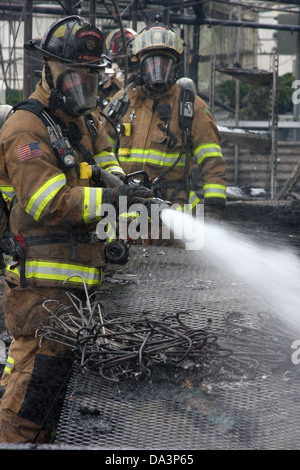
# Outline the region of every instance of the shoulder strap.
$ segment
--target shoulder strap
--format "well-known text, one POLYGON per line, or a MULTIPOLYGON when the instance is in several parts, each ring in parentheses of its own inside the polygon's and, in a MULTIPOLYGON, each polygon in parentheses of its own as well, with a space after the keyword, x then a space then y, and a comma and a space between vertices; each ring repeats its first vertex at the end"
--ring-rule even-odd
POLYGON ((48 107, 37 100, 32 98, 22 101, 13 107, 14 111, 22 109, 29 111, 33 113, 39 117, 47 128, 50 126, 54 132, 55 136, 59 139, 63 137, 63 130, 64 124, 52 113, 48 107))
MULTIPOLYGON (((23 109, 31 112, 35 114, 43 121, 46 126, 49 125, 49 124, 45 118, 42 113, 42 111, 47 111, 45 112, 49 113, 49 109, 39 101, 35 99, 31 98, 22 101, 13 107, 14 111, 18 110, 19 109, 23 109)), ((51 117, 53 118, 52 114, 51 117)))
POLYGON ((96 149, 96 141, 98 134, 93 115, 91 113, 83 117, 90 134, 92 141, 93 149, 95 155, 96 149))
MULTIPOLYGON (((93 154, 86 149, 80 142, 82 135, 76 123, 72 123, 68 126, 66 126, 50 111, 48 107, 44 105, 36 99, 30 98, 21 102, 14 107, 14 110, 21 109, 27 110, 37 115, 42 121, 46 127, 50 125, 53 127, 53 125, 58 126, 60 132, 68 138, 72 146, 77 147, 89 164, 94 164, 93 154)), ((95 152, 95 146, 97 130, 94 123, 92 114, 85 116, 85 121, 92 139, 92 144, 95 152)))

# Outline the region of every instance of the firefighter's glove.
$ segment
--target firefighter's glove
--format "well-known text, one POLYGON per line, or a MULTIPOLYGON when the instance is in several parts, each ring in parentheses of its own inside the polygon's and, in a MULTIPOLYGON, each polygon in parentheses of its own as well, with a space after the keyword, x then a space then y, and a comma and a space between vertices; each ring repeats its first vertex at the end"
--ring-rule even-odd
POLYGON ((221 221, 223 220, 224 216, 224 211, 225 207, 216 205, 207 205, 206 207, 205 205, 204 212, 205 220, 214 222, 221 221))
POLYGON ((127 197, 127 208, 134 204, 141 204, 145 205, 148 199, 153 197, 153 191, 143 186, 139 185, 128 185, 126 184, 113 189, 111 194, 112 200, 113 205, 117 208, 119 208, 120 197, 127 197))

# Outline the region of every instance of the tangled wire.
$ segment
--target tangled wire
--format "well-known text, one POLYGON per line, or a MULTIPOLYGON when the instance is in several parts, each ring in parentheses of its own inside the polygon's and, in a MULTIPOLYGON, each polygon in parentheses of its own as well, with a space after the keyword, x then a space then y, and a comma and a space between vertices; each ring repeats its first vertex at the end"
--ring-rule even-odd
POLYGON ((118 381, 122 376, 148 374, 153 364, 169 364, 176 365, 180 364, 186 367, 203 365, 208 358, 212 359, 214 371, 222 366, 224 359, 230 355, 231 351, 218 345, 216 335, 208 334, 204 329, 192 329, 181 320, 185 312, 179 312, 172 316, 167 316, 161 320, 156 320, 145 316, 136 320, 126 320, 119 318, 108 320, 103 307, 98 300, 88 296, 87 290, 85 303, 68 291, 67 294, 71 305, 64 305, 50 299, 44 302, 44 307, 48 312, 49 325, 40 325, 36 332, 36 336, 40 338, 40 342, 44 339, 60 342, 72 349, 80 367, 86 369, 92 373, 99 374, 107 380, 118 381))
POLYGON ((193 329, 184 323, 183 318, 187 313, 182 311, 159 320, 144 316, 135 320, 120 318, 108 319, 104 309, 97 297, 89 296, 85 286, 85 302, 72 293, 66 292, 70 302, 66 305, 50 299, 44 302, 44 307, 48 312, 49 325, 40 325, 36 332, 41 342, 44 338, 64 344, 72 349, 77 364, 81 368, 109 380, 118 382, 122 377, 145 375, 150 375, 152 367, 156 364, 171 365, 188 369, 197 368, 197 378, 202 378, 217 372, 232 380, 242 376, 253 379, 260 361, 273 365, 286 364, 290 356, 290 346, 292 337, 286 330, 276 326, 271 321, 257 329, 247 326, 240 321, 240 312, 231 312, 224 317, 224 331, 212 334, 202 329, 193 329))

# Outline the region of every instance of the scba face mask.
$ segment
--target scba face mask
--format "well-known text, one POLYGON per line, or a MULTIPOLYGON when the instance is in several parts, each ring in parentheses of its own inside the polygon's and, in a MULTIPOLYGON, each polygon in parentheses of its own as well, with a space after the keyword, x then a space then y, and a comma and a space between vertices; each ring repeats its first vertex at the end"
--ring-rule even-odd
POLYGON ((93 71, 89 69, 77 67, 79 68, 69 69, 58 76, 57 81, 57 88, 63 96, 63 103, 61 107, 67 114, 77 117, 88 114, 98 106, 98 96, 99 74, 97 71, 93 71))
POLYGON ((174 57, 170 55, 163 54, 159 55, 150 55, 145 57, 141 59, 141 72, 144 86, 146 89, 154 94, 160 94, 167 90, 176 80, 176 61, 174 57))

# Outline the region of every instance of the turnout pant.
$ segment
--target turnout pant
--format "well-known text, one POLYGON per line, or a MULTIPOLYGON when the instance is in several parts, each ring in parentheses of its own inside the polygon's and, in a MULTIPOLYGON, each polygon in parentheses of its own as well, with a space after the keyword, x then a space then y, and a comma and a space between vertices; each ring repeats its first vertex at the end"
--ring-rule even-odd
POLYGON ((64 289, 58 289, 39 287, 20 288, 19 286, 9 285, 5 281, 4 294, 4 309, 7 331, 14 336, 8 352, 7 364, 2 375, 1 385, 5 391, 0 404, 0 443, 43 443, 50 442, 51 435, 56 429, 58 422, 67 384, 67 380, 72 368, 71 350, 62 344, 44 339, 34 336, 39 325, 47 323, 48 313, 43 304, 45 300, 54 299, 64 304, 69 304, 64 289))

